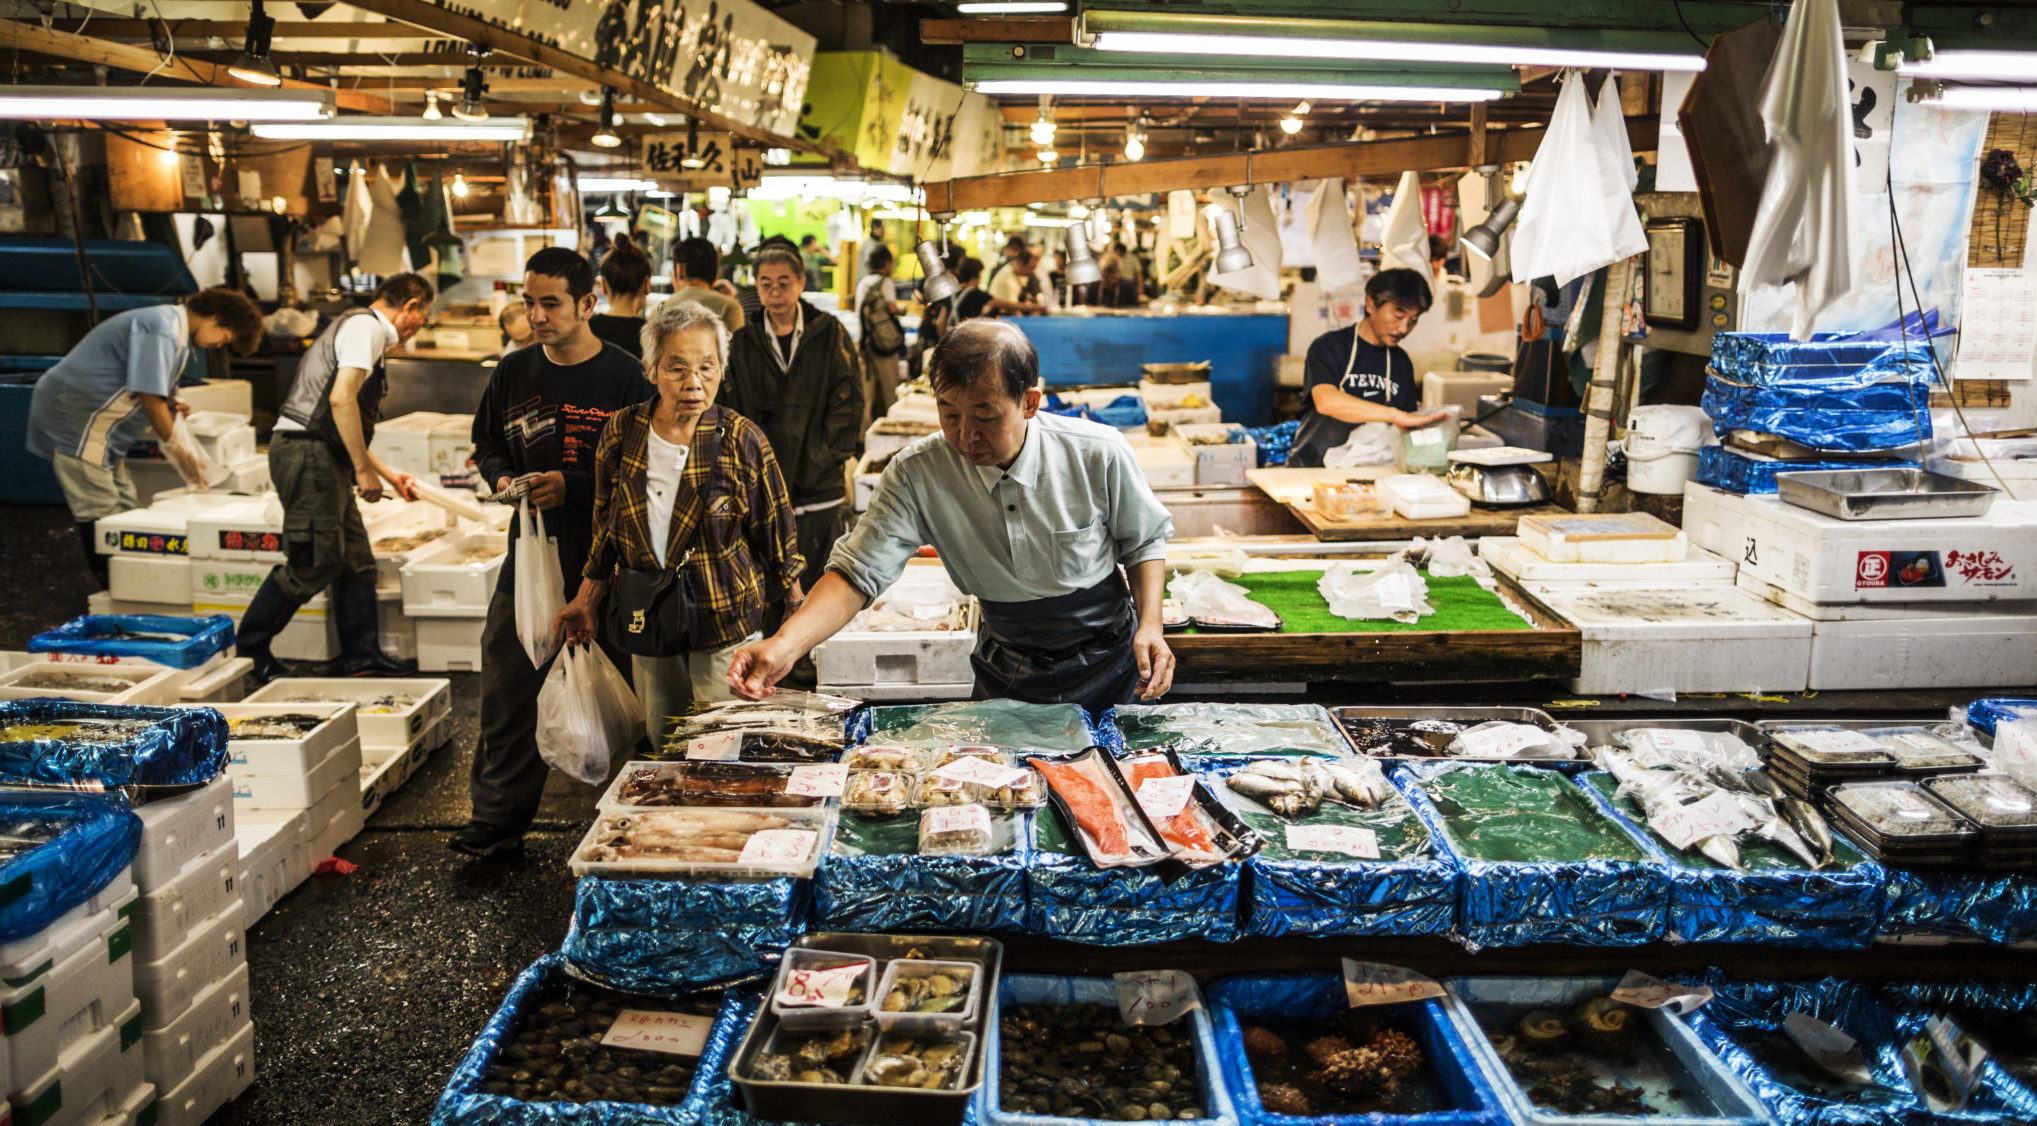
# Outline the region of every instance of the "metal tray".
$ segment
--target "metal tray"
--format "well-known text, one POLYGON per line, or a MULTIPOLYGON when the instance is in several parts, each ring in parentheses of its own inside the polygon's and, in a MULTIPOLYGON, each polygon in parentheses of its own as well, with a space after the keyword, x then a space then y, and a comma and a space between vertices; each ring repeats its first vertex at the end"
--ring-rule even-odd
POLYGON ((1753 722, 1731 718, 1687 718, 1663 717, 1658 719, 1597 719, 1569 721, 1565 725, 1586 734, 1588 748, 1617 745, 1616 736, 1622 732, 1639 729, 1658 729, 1729 734, 1741 740, 1758 754, 1769 742, 1768 736, 1753 722))
POLYGON ((1585 763, 1586 759, 1510 759, 1448 756, 1440 754, 1431 756, 1367 755, 1346 726, 1347 721, 1378 719, 1398 721, 1425 719, 1436 719, 1462 723, 1467 727, 1491 721, 1504 721, 1532 725, 1554 733, 1559 726, 1549 714, 1538 709, 1518 707, 1470 707, 1448 708, 1371 706, 1359 705, 1328 709, 1338 731, 1357 755, 1389 761, 1422 762, 1498 762, 1553 766, 1585 763))
POLYGON ((1775 474, 1781 501, 1844 520, 1911 519, 1980 516, 1987 512, 1999 490, 1986 485, 1919 469, 1884 468, 1876 469, 1800 471, 1775 474))
MULTIPOLYGON (((963 1122, 985 1074, 984 1029, 991 1019, 979 1004, 978 1019, 955 1031, 978 1032, 978 1044, 961 1082, 952 1089, 933 1091, 861 1085, 815 1085, 749 1078, 752 1062, 780 1026, 766 1002, 728 1065, 728 1073, 752 1119, 771 1121, 883 1124, 907 1122, 932 1126, 955 1126, 963 1122)), ((1003 945, 994 939, 970 936, 887 935, 826 932, 804 936, 793 944, 793 949, 817 949, 871 957, 881 963, 901 958, 914 949, 931 959, 974 962, 982 966, 979 988, 992 997, 999 981, 1003 945)), ((881 1034, 874 1024, 867 1027, 873 1039, 881 1034)))

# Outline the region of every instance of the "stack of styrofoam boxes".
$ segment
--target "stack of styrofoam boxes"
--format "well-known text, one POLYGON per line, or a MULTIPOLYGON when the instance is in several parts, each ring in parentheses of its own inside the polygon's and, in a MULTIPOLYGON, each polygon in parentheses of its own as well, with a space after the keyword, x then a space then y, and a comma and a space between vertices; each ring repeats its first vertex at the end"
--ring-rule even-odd
POLYGON ((1845 521, 1786 503, 1775 496, 1738 495, 1692 482, 1684 493, 1684 525, 1694 542, 1738 560, 1740 589, 1812 621, 1809 688, 1816 690, 2009 686, 2026 684, 2037 665, 2037 503, 1998 499, 1983 517, 1845 521))
POLYGON ((455 515, 426 501, 407 502, 388 495, 366 510, 375 523, 370 543, 376 560, 380 643, 385 654, 400 659, 414 659, 417 655, 417 631, 415 622, 403 612, 402 570, 409 562, 432 549, 440 540, 433 539, 399 550, 399 544, 428 533, 437 533, 441 539, 454 533, 464 525, 455 515))
POLYGON ((269 706, 327 703, 355 703, 361 763, 355 783, 353 812, 325 826, 311 824, 312 859, 315 863, 332 854, 330 850, 359 832, 367 816, 410 777, 430 754, 450 738, 450 681, 442 679, 339 679, 285 678, 270 683, 248 697, 244 703, 269 706), (389 698, 408 698, 409 705, 395 709, 379 702, 389 698))
POLYGON ((11 1122, 60 1125, 138 1122, 156 1097, 144 1065, 142 1005, 136 999, 137 951, 134 921, 130 918, 137 905, 134 868, 123 869, 106 887, 52 922, 40 933, 0 945, 0 1074, 6 1081, 11 1122))
POLYGON ((343 827, 351 822, 340 816, 342 803, 359 804, 360 738, 354 703, 274 703, 218 706, 229 721, 284 714, 320 717, 322 722, 296 738, 235 738, 228 747, 242 888, 250 923, 266 914, 279 900, 312 874, 314 845, 339 817, 343 827))
POLYGON ((217 486, 217 490, 238 493, 254 493, 270 491, 271 485, 265 456, 257 452, 255 429, 248 416, 218 411, 194 411, 186 419, 191 434, 212 461, 228 470, 228 479, 217 486))
POLYGON ((508 538, 505 533, 489 531, 463 531, 443 537, 417 550, 401 568, 404 615, 413 621, 416 634, 416 656, 420 671, 479 671, 482 663, 482 636, 489 604, 507 556, 508 538))
POLYGON ((1539 535, 1534 545, 1507 536, 1480 539, 1479 556, 1548 610, 1577 627, 1582 635, 1581 667, 1572 689, 1590 693, 1639 693, 1721 691, 1801 691, 1806 685, 1811 639, 1810 622, 1734 587, 1735 563, 1689 542, 1673 528, 1637 514, 1621 514, 1620 521, 1655 538, 1594 541, 1585 533, 1557 546, 1539 535), (1568 557, 1552 561, 1544 551, 1568 557))
POLYGON ((970 660, 977 640, 978 612, 976 600, 962 596, 939 563, 909 563, 900 578, 844 629, 814 649, 813 658, 821 690, 867 700, 965 699, 972 695, 974 675, 970 660), (888 603, 909 613, 912 606, 933 606, 958 600, 965 602, 964 628, 956 630, 875 631, 862 628, 870 612, 888 603))
MULTIPOLYGON (((237 625, 272 568, 286 559, 281 506, 272 499, 248 498, 239 504, 205 512, 190 519, 188 545, 190 561, 187 589, 191 610, 204 614, 227 614, 237 625)), ((327 661, 339 655, 336 626, 329 612, 329 595, 320 593, 300 607, 284 630, 272 641, 271 654, 284 660, 327 661)))
POLYGON ((0 675, 0 699, 24 699, 38 697, 55 697, 86 702, 162 706, 174 704, 179 697, 178 688, 185 678, 176 670, 146 662, 111 664, 59 662, 36 660, 0 675), (122 682, 127 686, 111 691, 112 682, 122 682), (84 687, 63 687, 62 682, 71 682, 84 687))
POLYGON ((134 913, 136 966, 134 972, 147 1077, 159 1097, 158 1122, 196 1125, 244 1089, 252 1078, 252 1030, 244 935, 247 924, 231 776, 224 773, 199 790, 138 806, 144 827, 133 876, 142 894, 134 913))
POLYGON ((473 455, 472 414, 443 414, 435 412, 414 412, 387 420, 377 425, 371 450, 391 467, 414 475, 423 480, 451 487, 464 485, 472 479, 466 463, 473 455))
MULTIPOLYGON (((20 664, 58 664, 77 669, 112 669, 108 676, 140 678, 134 690, 117 698, 57 689, 25 693, 113 703, 130 703, 162 706, 181 701, 236 701, 244 691, 245 680, 253 665, 248 659, 231 656, 223 649, 196 666, 180 669, 140 657, 109 657, 86 653, 51 651, 24 655, 20 664)), ((21 690, 24 676, 0 677, 0 686, 21 690)), ((171 617, 192 617, 189 608, 176 608, 171 617)), ((96 615, 114 612, 95 604, 90 611, 96 615)), ((111 603, 95 594, 93 603, 111 603)), ((17 666, 7 666, 6 673, 17 673, 17 666)), ((91 672, 77 674, 90 678, 91 672)))
POLYGON ((1191 487, 1195 486, 1196 462, 1181 443, 1168 437, 1153 437, 1145 433, 1130 433, 1125 436, 1137 463, 1149 486, 1154 488, 1173 487, 1191 487))
POLYGON ((1139 393, 1146 406, 1149 421, 1173 424, 1210 424, 1222 422, 1221 411, 1214 403, 1211 382, 1162 383, 1141 379, 1139 393))
POLYGON ((178 614, 189 613, 191 584, 188 547, 189 523, 196 515, 247 509, 249 499, 224 494, 183 492, 166 496, 149 506, 103 517, 95 523, 96 551, 109 557, 109 597, 120 612, 178 614))

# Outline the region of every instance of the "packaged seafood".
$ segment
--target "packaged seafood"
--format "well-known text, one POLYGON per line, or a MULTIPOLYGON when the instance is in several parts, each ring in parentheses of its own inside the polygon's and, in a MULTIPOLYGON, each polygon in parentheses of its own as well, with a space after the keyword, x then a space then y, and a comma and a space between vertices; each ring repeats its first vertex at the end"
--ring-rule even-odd
POLYGON ((30 665, 24 673, 9 680, 7 687, 49 691, 72 691, 108 695, 124 692, 155 673, 138 670, 123 676, 106 673, 94 674, 81 671, 71 666, 52 664, 30 665))
POLYGON ((1171 752, 1148 752, 1127 757, 1117 763, 1122 776, 1163 840, 1173 851, 1173 858, 1195 867, 1249 857, 1263 844, 1257 833, 1211 795, 1171 752))
POLYGON ((893 770, 857 770, 851 772, 842 803, 844 809, 867 815, 894 815, 904 813, 912 807, 912 794, 918 786, 918 776, 893 770))
POLYGON ((1914 838, 1958 840, 1972 836, 1972 827, 1956 812, 1914 782, 1901 781, 1846 783, 1833 787, 1829 794, 1833 807, 1873 832, 1892 839, 1914 838))
POLYGON ((869 742, 937 749, 953 745, 980 745, 1022 747, 1030 751, 1078 751, 1097 742, 1085 710, 1074 704, 1033 704, 1005 699, 937 704, 891 706, 872 709, 869 742))
POLYGON ((1193 623, 1179 599, 1165 598, 1162 604, 1162 622, 1163 630, 1172 631, 1186 628, 1193 623))
POLYGON ((226 722, 219 712, 205 708, 186 709, 109 704, 43 698, 0 702, 0 781, 17 785, 74 789, 138 788, 129 795, 138 802, 211 782, 225 769, 229 758, 226 722))
MULTIPOLYGON (((1490 754, 1468 753, 1482 748, 1466 747, 1458 742, 1466 732, 1498 722, 1536 729, 1554 738, 1558 727, 1547 714, 1536 709, 1504 707, 1418 708, 1363 706, 1331 709, 1331 714, 1359 754, 1369 757, 1393 759, 1427 759, 1454 758, 1464 761, 1511 762, 1517 755, 1498 753, 1509 750, 1505 744, 1495 745, 1490 754)), ((1522 733, 1523 745, 1531 738, 1522 733)))
POLYGON ((721 880, 811 876, 833 824, 833 812, 825 808, 757 810, 695 808, 602 811, 574 851, 570 866, 575 876, 639 876, 677 878, 695 875, 721 880))
MULTIPOLYGON (((905 817, 890 813, 865 813, 845 806, 831 848, 833 858, 878 857, 911 857, 919 854, 921 817, 905 817)), ((986 855, 1009 854, 1019 848, 1023 835, 1023 814, 991 811, 989 818, 990 847, 986 855)))
POLYGON ((680 746, 695 737, 733 729, 787 736, 786 743, 824 744, 838 753, 845 742, 845 724, 849 715, 861 702, 844 697, 779 689, 760 701, 738 700, 703 706, 675 719, 669 746, 680 746))
POLYGON ((979 804, 961 804, 926 809, 921 813, 918 846, 921 856, 972 855, 986 855, 993 851, 995 841, 992 830, 992 820, 989 810, 979 804))
POLYGON ((1673 852, 1696 851, 1724 868, 1743 869, 1742 848, 1756 837, 1771 842, 1796 858, 1782 866, 1820 869, 1833 859, 1831 834, 1817 810, 1761 783, 1765 774, 1722 767, 1696 769, 1646 768, 1628 753, 1604 746, 1597 753, 1597 761, 1618 783, 1618 793, 1632 799, 1652 832, 1673 852))
POLYGON ((1267 776, 1252 774, 1252 767, 1267 764, 1277 768, 1295 765, 1288 760, 1259 760, 1226 776, 1222 799, 1264 842, 1257 859, 1334 864, 1427 859, 1435 855, 1429 835, 1405 800, 1388 785, 1372 804, 1339 797, 1304 808, 1295 800, 1300 783, 1286 778, 1269 779, 1270 785, 1257 781, 1267 776))
POLYGON ((842 752, 843 740, 840 736, 819 735, 760 726, 727 728, 704 733, 682 734, 677 726, 669 736, 663 751, 671 757, 697 761, 736 761, 752 763, 819 763, 835 761, 842 752))
POLYGON ((1947 734, 1961 730, 1951 725, 1938 729, 1921 725, 1864 728, 1862 733, 1876 740, 1895 758, 1898 769, 1908 772, 1940 772, 1979 769, 1987 764, 1977 745, 1963 745, 1947 734))
POLYGON ((1536 760, 1562 760, 1578 758, 1578 748, 1558 733, 1536 725, 1498 720, 1471 726, 1456 734, 1446 747, 1446 754, 1453 758, 1489 761, 1536 760))
POLYGON ((1896 759, 1878 740, 1862 732, 1835 725, 1770 725, 1767 730, 1778 746, 1787 750, 1803 762, 1819 767, 1895 767, 1896 759))
POLYGON ((912 1032, 902 1030, 881 1032, 859 1068, 857 1082, 863 1086, 938 1091, 952 1090, 962 1084, 975 1053, 976 1039, 974 1033, 912 1032))
POLYGON ((1761 766, 1761 759, 1755 747, 1739 734, 1731 731, 1712 731, 1673 727, 1633 727, 1621 730, 1614 737, 1615 744, 1633 753, 1635 761, 1644 767, 1701 767, 1714 764, 1738 770, 1752 769, 1761 766))
POLYGON ((2006 774, 1983 773, 1952 775, 1931 778, 1920 783, 1927 792, 1984 830, 2037 832, 2037 794, 2006 774))
POLYGON ((1011 753, 998 746, 988 745, 950 745, 937 750, 931 767, 936 769, 965 758, 981 759, 1003 765, 1009 765, 1014 761, 1011 753))
POLYGON ((1276 612, 1252 598, 1245 587, 1222 579, 1207 571, 1190 571, 1175 575, 1167 584, 1167 594, 1180 602, 1197 628, 1227 632, 1256 632, 1279 631, 1285 623, 1276 612))
POLYGON ((982 989, 981 969, 973 962, 920 959, 897 959, 887 963, 877 991, 878 1003, 872 1012, 880 1027, 889 1032, 940 1032, 953 1033, 976 1022, 982 989))
POLYGON ((1327 711, 1319 705, 1287 705, 1189 703, 1179 704, 1121 705, 1113 710, 1127 750, 1138 751, 1171 746, 1186 758, 1239 758, 1269 756, 1349 757, 1350 749, 1327 711))
POLYGON ((921 769, 923 758, 921 751, 912 747, 876 744, 865 744, 850 749, 844 753, 841 762, 852 770, 870 770, 916 772, 921 769))
POLYGON ((1045 790, 1038 771, 1029 765, 1013 766, 992 758, 957 758, 924 775, 918 794, 918 804, 924 807, 974 802, 999 811, 1036 809, 1045 804, 1045 790))
POLYGON ((1361 808, 1376 807, 1393 793, 1376 759, 1316 760, 1258 759, 1248 763, 1226 777, 1226 786, 1237 794, 1260 803, 1273 812, 1290 820, 1314 814, 1325 800, 1361 808))
POLYGON ((625 764, 597 806, 604 809, 710 806, 735 807, 815 807, 825 803, 827 796, 787 792, 797 766, 744 762, 671 762, 635 761, 625 764))
POLYGON ((973 804, 981 804, 976 801, 975 786, 955 777, 933 772, 920 777, 912 795, 912 804, 922 809, 973 804))
POLYGON ((1141 809, 1114 761, 1099 747, 1072 754, 1034 757, 1031 761, 1048 783, 1051 799, 1067 823, 1073 827, 1085 851, 1098 867, 1146 866, 1168 859, 1173 852, 1141 809))
POLYGON ((870 1017, 877 986, 876 961, 868 956, 794 947, 786 952, 768 995, 768 1008, 784 1028, 798 1031, 827 1030, 860 1026, 870 1017))
MULTIPOLYGON (((1672 789, 1666 798, 1622 782, 1622 772, 1608 771, 1582 774, 1576 781, 1603 794, 1615 809, 1637 822, 1648 824, 1650 803, 1667 814, 1681 810, 1674 797, 1696 795, 1696 801, 1711 800, 1712 793, 1729 793, 1744 815, 1730 837, 1690 839, 1680 835, 1673 839, 1650 826, 1649 833, 1675 860, 1694 867, 1755 872, 1782 871, 1849 871, 1863 860, 1860 854, 1842 841, 1836 840, 1814 809, 1803 811, 1802 817, 1817 818, 1815 823, 1788 818, 1779 806, 1787 799, 1722 789, 1694 790, 1672 789)), ((1657 774, 1669 775, 1668 771, 1644 771, 1640 777, 1657 774)), ((1610 761, 1602 755, 1601 765, 1610 761)))

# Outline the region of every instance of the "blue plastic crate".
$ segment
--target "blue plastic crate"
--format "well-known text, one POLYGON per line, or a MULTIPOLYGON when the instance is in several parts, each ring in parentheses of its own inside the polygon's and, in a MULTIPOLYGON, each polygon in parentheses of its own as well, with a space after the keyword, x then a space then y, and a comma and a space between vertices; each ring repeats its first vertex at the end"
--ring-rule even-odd
POLYGON ((1052 850, 1053 831, 1041 836, 1040 819, 1058 816, 1049 805, 1035 813, 1034 849, 1025 872, 1027 893, 1026 932, 1091 945, 1132 945, 1195 938, 1226 943, 1238 938, 1241 888, 1245 864, 1228 861, 1193 870, 1170 881, 1153 868, 1099 868, 1086 856, 1052 850))
MULTIPOLYGON (((1027 869, 1034 861, 1029 815, 1015 813, 1017 843, 1011 851, 986 856, 895 854, 840 855, 832 850, 823 858, 814 878, 814 929, 900 933, 1011 933, 1025 930, 1027 900, 1027 869)), ((915 812, 900 816, 916 827, 920 816, 915 812)), ((843 812, 843 822, 857 815, 843 812)))
POLYGON ((227 616, 85 615, 32 637, 26 648, 33 653, 60 653, 96 657, 144 659, 173 669, 194 669, 235 647, 233 619, 227 616), (145 639, 134 634, 171 634, 172 640, 145 639))
POLYGON ((574 916, 562 950, 584 977, 626 991, 662 993, 747 980, 771 973, 783 949, 808 929, 811 893, 809 881, 783 878, 747 883, 712 883, 700 881, 583 877, 577 882, 574 916))
POLYGON ((1890 868, 1890 902, 1883 929, 1890 935, 1922 935, 1974 939, 2003 945, 2037 941, 2037 879, 2026 873, 1890 868))

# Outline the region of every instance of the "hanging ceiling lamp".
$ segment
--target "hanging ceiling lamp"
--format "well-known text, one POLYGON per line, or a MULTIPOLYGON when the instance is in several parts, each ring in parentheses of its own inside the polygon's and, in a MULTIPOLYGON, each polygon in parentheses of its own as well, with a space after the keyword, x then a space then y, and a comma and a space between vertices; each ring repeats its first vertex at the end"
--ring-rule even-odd
POLYGON ((271 39, 275 20, 266 15, 262 0, 253 1, 247 26, 244 50, 237 60, 227 68, 229 74, 242 81, 261 86, 276 87, 281 85, 283 79, 269 56, 271 39))

